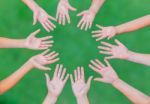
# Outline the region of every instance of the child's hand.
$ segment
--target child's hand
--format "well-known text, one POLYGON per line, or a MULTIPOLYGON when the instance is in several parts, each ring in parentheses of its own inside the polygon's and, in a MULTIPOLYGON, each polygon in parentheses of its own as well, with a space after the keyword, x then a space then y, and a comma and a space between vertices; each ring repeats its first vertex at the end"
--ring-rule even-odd
POLYGON ((97 58, 94 62, 92 59, 91 64, 89 64, 89 67, 96 72, 102 75, 102 78, 96 78, 93 80, 102 82, 106 83, 110 83, 111 84, 115 81, 119 79, 117 74, 111 66, 107 60, 105 60, 105 61, 107 65, 106 67, 104 64, 102 64, 97 58))
POLYGON ((85 28, 85 32, 86 31, 92 27, 93 21, 95 17, 95 13, 92 12, 88 10, 87 10, 85 11, 84 11, 78 14, 77 16, 82 16, 82 18, 78 24, 77 28, 78 27, 82 28, 81 29, 81 30, 85 28))
POLYGON ((44 66, 46 65, 54 63, 58 61, 60 59, 56 57, 59 55, 59 54, 55 52, 54 51, 48 54, 47 54, 49 51, 49 49, 47 50, 42 53, 35 56, 34 56, 29 60, 33 66, 33 67, 43 70, 50 70, 50 68, 44 66))
POLYGON ((59 4, 58 4, 56 18, 59 23, 60 24, 65 25, 66 23, 66 18, 68 22, 70 25, 70 21, 69 10, 74 11, 76 11, 76 9, 71 6, 68 1, 69 0, 60 0, 59 4))
POLYGON ((34 21, 33 24, 34 26, 37 22, 38 20, 40 22, 47 32, 53 31, 55 27, 56 29, 56 27, 50 20, 50 19, 55 21, 57 20, 53 17, 47 14, 41 7, 37 6, 36 9, 33 10, 34 16, 33 17, 34 21))
POLYGON ((92 76, 90 77, 89 78, 86 84, 86 81, 85 83, 84 71, 83 67, 78 67, 78 69, 74 71, 74 74, 75 78, 73 81, 73 77, 71 74, 70 77, 72 85, 72 87, 74 94, 76 96, 77 100, 78 98, 87 96, 89 89, 90 89, 91 81, 93 77, 92 76))
POLYGON ((116 46, 114 45, 108 44, 110 43, 102 42, 102 45, 104 45, 104 46, 100 46, 97 48, 101 49, 100 52, 102 54, 112 55, 105 58, 106 59, 114 59, 112 58, 126 59, 129 57, 129 51, 128 50, 120 41, 116 40, 115 39, 115 43, 118 44, 116 46))
POLYGON ((100 30, 93 31, 92 34, 93 32, 93 37, 98 39, 95 40, 98 41, 105 38, 111 39, 113 37, 117 34, 117 32, 115 28, 116 27, 111 26, 107 27, 99 26, 101 25, 96 25, 100 30))
POLYGON ((49 78, 48 74, 45 74, 46 78, 46 79, 48 90, 49 95, 50 95, 57 98, 61 93, 64 87, 64 86, 66 83, 69 77, 69 75, 68 73, 65 77, 66 71, 66 69, 62 67, 64 66, 62 65, 57 65, 52 79, 49 78))
POLYGON ((38 30, 30 34, 25 41, 24 46, 25 44, 25 47, 30 49, 37 50, 44 50, 50 48, 48 47, 52 47, 52 43, 55 41, 52 40, 48 40, 52 38, 52 36, 48 36, 41 38, 37 38, 35 37, 37 33, 38 34, 40 31, 40 29, 38 29, 38 30))

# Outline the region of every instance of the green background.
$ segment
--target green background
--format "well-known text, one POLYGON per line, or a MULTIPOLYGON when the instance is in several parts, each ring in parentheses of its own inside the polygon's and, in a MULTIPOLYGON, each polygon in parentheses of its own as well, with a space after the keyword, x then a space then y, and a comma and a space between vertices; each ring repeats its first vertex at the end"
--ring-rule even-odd
MULTIPOLYGON (((69 0, 72 6, 76 7, 78 9, 77 12, 70 12, 71 20, 71 25, 62 26, 55 22, 57 26, 54 32, 48 33, 42 28, 40 23, 33 27, 32 24, 32 12, 19 0, 0 0, 0 33, 1 37, 18 38, 25 38, 32 32, 39 28, 43 29, 42 30, 38 37, 46 36, 50 34, 54 36, 54 46, 52 49, 60 53, 61 60, 57 63, 63 63, 67 69, 68 73, 72 73, 74 69, 78 66, 85 66, 85 71, 86 79, 93 74, 94 77, 99 76, 91 70, 88 66, 91 59, 99 58, 102 62, 104 56, 98 53, 97 47, 100 43, 95 41, 95 39, 91 38, 91 31, 96 29, 95 24, 100 24, 105 26, 116 25, 126 22, 145 15, 150 13, 150 0, 107 0, 97 15, 94 22, 92 29, 88 31, 83 31, 76 27, 78 22, 80 18, 75 16, 77 13, 89 8, 92 0, 69 0)), ((44 71, 40 71, 36 69, 34 69, 26 75, 15 87, 0 97, 0 104, 41 104, 43 100, 47 93, 47 89, 45 83, 44 71)), ((149 84, 150 72, 149 68, 143 65, 137 64, 122 60, 116 60, 118 59, 110 61, 112 65, 122 79, 131 85, 150 96, 150 82, 149 84)), ((1 80, 5 78, 11 74, 15 71, 22 65, 32 56, 42 51, 35 51, 27 49, 0 49, 0 76, 1 80)), ((92 104, 131 104, 127 98, 109 84, 94 82, 93 80, 91 88, 89 92, 89 99, 92 104)), ((130 33, 115 37, 127 46, 130 50, 143 53, 150 53, 149 38, 150 40, 150 28, 146 26, 146 28, 130 33)), ((57 104, 76 104, 76 100, 72 92, 69 79, 61 95, 58 100, 57 104)), ((38 4, 46 10, 50 15, 55 16, 58 0, 37 0, 38 4)), ((49 73, 52 78, 54 68, 56 63, 50 66, 53 70, 49 73)), ((114 38, 108 42, 113 42, 114 38)))

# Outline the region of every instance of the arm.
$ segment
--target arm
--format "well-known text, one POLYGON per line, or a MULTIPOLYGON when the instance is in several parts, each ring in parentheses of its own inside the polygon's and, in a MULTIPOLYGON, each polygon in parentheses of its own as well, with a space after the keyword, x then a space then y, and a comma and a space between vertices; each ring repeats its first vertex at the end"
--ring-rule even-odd
POLYGON ((95 17, 99 10, 102 6, 105 1, 106 0, 93 0, 92 3, 91 7, 89 9, 82 12, 77 15, 78 16, 82 16, 82 18, 78 24, 77 27, 80 27, 81 31, 84 27, 85 28, 85 32, 86 31, 91 28, 95 17))
POLYGON ((48 89, 48 93, 42 104, 55 104, 63 89, 69 77, 69 75, 68 73, 65 77, 66 72, 66 68, 63 68, 63 65, 57 65, 52 79, 49 78, 48 74, 45 74, 47 87, 48 89))
POLYGON ((137 104, 149 104, 150 102, 150 98, 146 95, 134 88, 126 83, 120 79, 115 71, 111 66, 107 60, 105 60, 105 61, 107 65, 106 67, 104 64, 102 64, 97 58, 95 61, 91 61, 91 64, 89 66, 91 69, 98 73, 102 75, 102 78, 96 78, 93 80, 97 81, 111 84, 118 90, 126 96, 132 103, 137 104))
POLYGON ((150 15, 145 15, 147 16, 142 17, 126 23, 116 26, 111 26, 105 27, 98 25, 96 25, 100 30, 93 31, 92 33, 94 34, 93 37, 97 38, 96 40, 98 41, 105 38, 111 39, 113 37, 118 34, 122 34, 123 33, 135 31, 144 27, 150 25, 150 15))
POLYGON ((88 92, 90 88, 92 79, 93 77, 92 76, 90 77, 89 78, 86 84, 85 80, 84 71, 83 67, 78 67, 78 69, 74 71, 75 80, 74 80, 72 75, 70 75, 70 77, 72 85, 72 89, 77 101, 77 104, 90 104, 89 100, 87 94, 88 96, 88 92))
POLYGON ((3 94, 4 93, 16 85, 32 68, 38 68, 42 70, 49 70, 49 68, 44 66, 44 65, 51 64, 59 60, 57 59, 59 58, 55 58, 59 55, 58 54, 53 52, 49 54, 53 54, 50 56, 48 53, 48 56, 43 56, 49 51, 47 50, 45 51, 41 54, 34 56, 27 61, 24 65, 11 75, 5 79, 1 81, 0 82, 0 94, 3 94), (49 59, 46 59, 47 58, 49 59))
POLYGON ((111 55, 105 58, 107 59, 111 59, 115 58, 122 59, 130 61, 137 63, 143 64, 149 66, 150 66, 150 55, 148 54, 142 54, 133 52, 128 50, 120 41, 116 40, 115 41, 116 45, 108 44, 110 43, 102 42, 102 45, 104 46, 99 46, 100 51, 101 49, 100 53, 103 54, 111 55))
POLYGON ((48 40, 52 38, 52 36, 48 36, 40 38, 37 38, 36 36, 40 31, 40 29, 39 29, 29 35, 26 39, 11 39, 0 37, 0 48, 26 48, 34 50, 44 50, 50 47, 52 47, 52 43, 55 41, 51 40, 48 40))
POLYGON ((56 27, 50 20, 50 19, 56 21, 56 19, 48 14, 45 10, 44 10, 33 0, 22 0, 31 10, 33 13, 33 24, 34 26, 37 22, 37 21, 41 23, 41 24, 47 32, 53 31, 55 27, 56 29, 56 27))

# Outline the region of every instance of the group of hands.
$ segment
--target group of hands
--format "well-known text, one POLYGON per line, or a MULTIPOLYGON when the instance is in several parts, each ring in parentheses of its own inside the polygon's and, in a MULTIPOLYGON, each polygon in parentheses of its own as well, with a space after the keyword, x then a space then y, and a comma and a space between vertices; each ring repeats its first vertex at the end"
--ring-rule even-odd
MULTIPOLYGON (((56 18, 55 18, 51 16, 43 9, 40 6, 36 5, 35 6, 33 10, 32 9, 33 13, 33 24, 34 26, 37 22, 41 22, 40 23, 44 28, 47 32, 53 31, 56 27, 53 23, 52 21, 57 21, 59 24, 64 25, 68 22, 70 25, 71 21, 69 14, 69 11, 76 11, 77 9, 73 7, 69 4, 68 0, 60 0, 60 2, 58 4, 57 9, 56 18)), ((83 29, 87 30, 91 28, 92 24, 96 14, 89 10, 85 10, 85 11, 80 12, 82 13, 77 14, 77 16, 82 16, 82 17, 77 26, 78 27, 82 29, 83 29)))

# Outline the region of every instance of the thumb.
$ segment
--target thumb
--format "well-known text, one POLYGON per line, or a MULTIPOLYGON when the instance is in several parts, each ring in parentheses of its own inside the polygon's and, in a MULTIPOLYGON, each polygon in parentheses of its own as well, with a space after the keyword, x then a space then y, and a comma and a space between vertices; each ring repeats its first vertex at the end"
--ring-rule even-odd
POLYGON ((50 80, 50 78, 48 74, 46 73, 45 72, 46 84, 47 82, 47 85, 50 80))
POLYGON ((37 30, 30 34, 32 35, 29 36, 34 36, 40 32, 42 30, 39 29, 37 30))
POLYGON ((115 43, 118 45, 123 45, 119 40, 115 39, 115 43))
POLYGON ((90 88, 91 82, 93 78, 93 76, 90 76, 87 82, 88 87, 90 88))
POLYGON ((78 12, 77 16, 81 16, 86 12, 84 11, 79 13, 78 12))
POLYGON ((36 14, 34 14, 33 17, 33 24, 34 26, 37 22, 36 14))
POLYGON ((78 10, 70 5, 68 5, 68 7, 71 11, 75 11, 78 10))
POLYGON ((103 82, 104 82, 103 78, 95 78, 94 81, 103 82))

